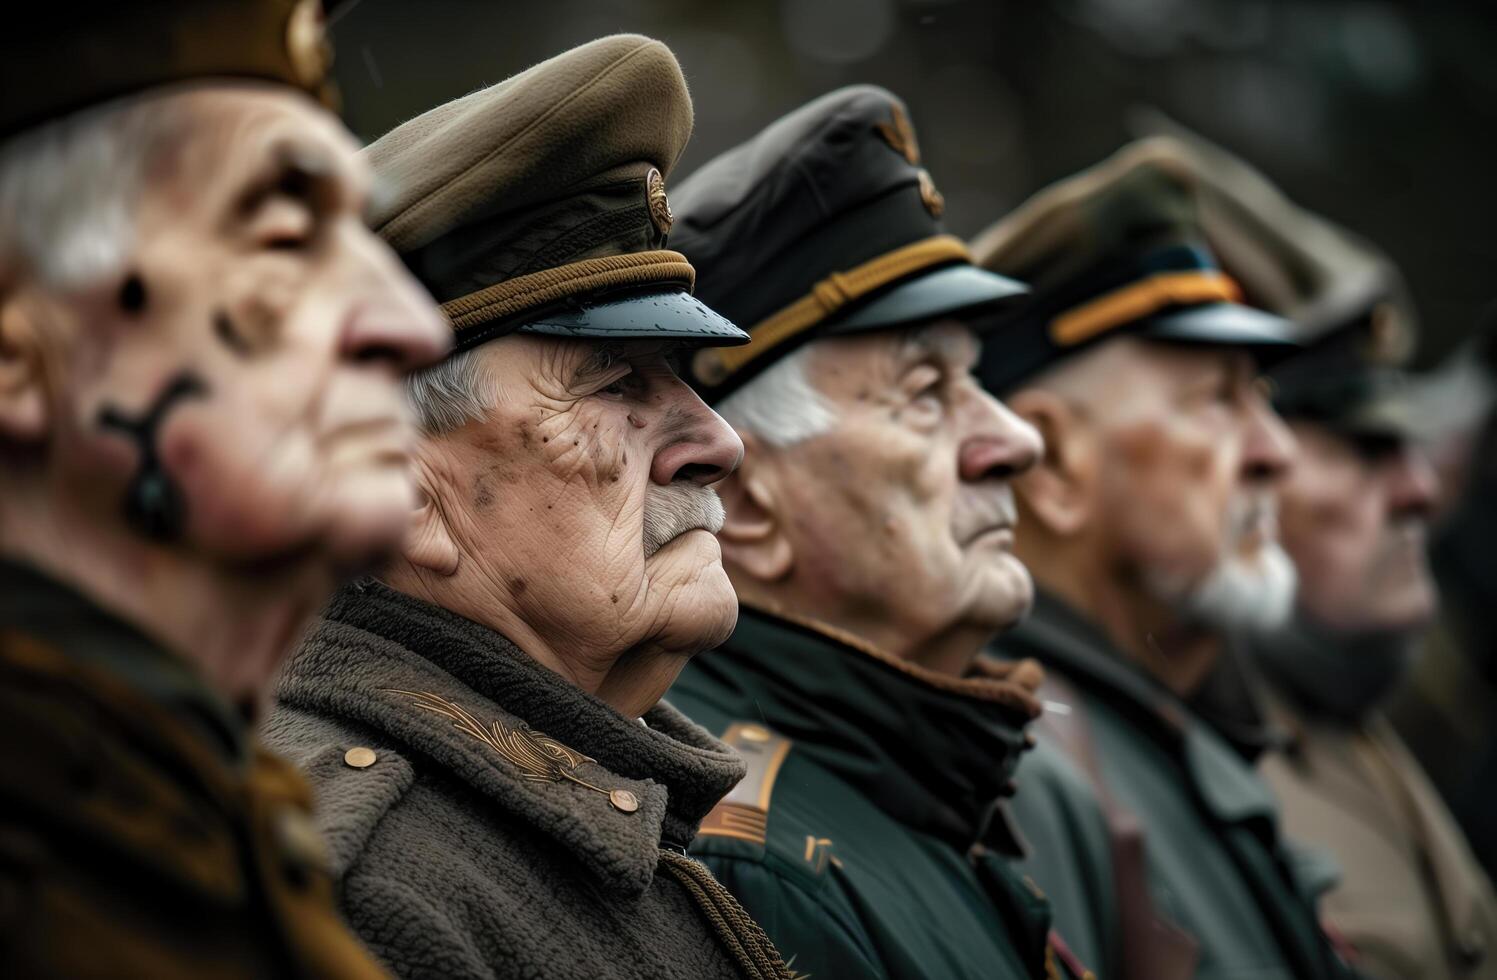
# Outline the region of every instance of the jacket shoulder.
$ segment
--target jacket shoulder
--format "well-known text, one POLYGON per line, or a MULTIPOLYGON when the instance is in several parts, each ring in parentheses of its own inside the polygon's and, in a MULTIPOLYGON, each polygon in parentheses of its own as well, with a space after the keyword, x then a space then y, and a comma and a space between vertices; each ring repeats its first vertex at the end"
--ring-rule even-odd
POLYGON ((393 747, 388 739, 375 732, 295 706, 277 705, 260 729, 261 741, 268 749, 297 766, 312 786, 317 827, 327 841, 329 870, 335 879, 341 879, 366 848, 380 822, 413 785, 416 776, 412 762, 393 747))

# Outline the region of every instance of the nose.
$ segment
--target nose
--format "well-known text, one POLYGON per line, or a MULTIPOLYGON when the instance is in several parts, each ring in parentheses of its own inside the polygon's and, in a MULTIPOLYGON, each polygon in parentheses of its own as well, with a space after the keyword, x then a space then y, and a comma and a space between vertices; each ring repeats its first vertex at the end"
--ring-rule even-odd
POLYGON ((652 459, 651 480, 662 485, 683 480, 705 486, 719 482, 735 471, 743 455, 743 444, 737 433, 686 384, 678 380, 671 386, 663 426, 668 442, 652 459))
POLYGON ((1390 509, 1396 514, 1410 516, 1428 516, 1434 505, 1439 489, 1439 480, 1431 463, 1423 451, 1414 446, 1404 445, 1393 455, 1388 464, 1386 474, 1388 480, 1390 509))
POLYGON ((340 337, 340 354, 350 360, 386 364, 401 374, 435 363, 447 353, 452 343, 452 329, 429 295, 399 263, 387 247, 370 233, 364 232, 368 239, 361 251, 360 300, 346 317, 340 337))
POLYGON ((1261 393, 1254 392, 1250 397, 1247 413, 1243 460, 1244 476, 1251 480, 1269 482, 1279 480, 1287 473, 1296 452, 1296 442, 1288 427, 1261 393))
POLYGON ((976 393, 979 422, 960 444, 958 458, 960 479, 969 483, 988 479, 1009 479, 1031 468, 1043 454, 1043 441, 1037 429, 1016 415, 1003 404, 985 392, 976 393))

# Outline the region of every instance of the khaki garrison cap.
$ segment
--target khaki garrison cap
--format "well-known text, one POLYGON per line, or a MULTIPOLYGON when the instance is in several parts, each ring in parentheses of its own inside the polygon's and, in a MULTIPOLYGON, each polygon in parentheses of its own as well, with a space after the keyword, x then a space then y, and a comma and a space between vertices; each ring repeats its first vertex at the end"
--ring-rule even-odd
POLYGON ((1202 230, 1225 271, 1240 285, 1248 302, 1294 321, 1297 341, 1304 347, 1272 369, 1275 408, 1286 417, 1317 421, 1349 433, 1398 437, 1412 429, 1407 379, 1401 369, 1415 346, 1416 317, 1405 282, 1390 258, 1367 241, 1290 201, 1261 173, 1229 152, 1175 126, 1171 135, 1153 137, 1141 144, 1155 157, 1191 172, 1197 181, 1202 230))
POLYGON ((255 79, 288 84, 331 102, 326 78, 332 54, 323 29, 323 5, 317 0, 73 0, 69 2, 26 4, 11 12, 0 45, 0 141, 36 125, 97 104, 159 86, 211 79, 255 79))
POLYGON ((748 336, 691 296, 696 273, 683 255, 665 248, 673 220, 664 182, 683 151, 692 129, 692 106, 680 68, 667 46, 646 37, 620 34, 583 45, 490 87, 431 110, 391 131, 365 150, 377 176, 395 189, 374 214, 374 226, 432 293, 454 325, 458 351, 516 331, 571 337, 672 339, 699 344, 728 345, 746 342, 748 336))
POLYGON ((1174 159, 1159 155, 1149 144, 1132 144, 1096 166, 1041 190, 1020 208, 978 236, 971 245, 975 261, 986 268, 1028 281, 1033 292, 1028 304, 986 341, 978 373, 989 390, 1000 395, 1062 360, 1103 341, 1125 334, 1176 343, 1245 348, 1267 360, 1293 349, 1293 327, 1286 319, 1245 304, 1240 286, 1220 268, 1202 228, 1197 193, 1198 176, 1174 159))
POLYGON ((921 161, 916 133, 901 99, 880 87, 861 85, 835 90, 789 113, 743 144, 713 159, 679 186, 677 210, 679 247, 701 268, 700 295, 750 330, 752 344, 732 350, 704 349, 691 361, 690 381, 710 404, 719 401, 807 341, 837 334, 912 327, 943 317, 960 317, 981 331, 991 324, 992 316, 1026 292, 1022 283, 974 267, 965 245, 942 228, 944 201, 921 161))

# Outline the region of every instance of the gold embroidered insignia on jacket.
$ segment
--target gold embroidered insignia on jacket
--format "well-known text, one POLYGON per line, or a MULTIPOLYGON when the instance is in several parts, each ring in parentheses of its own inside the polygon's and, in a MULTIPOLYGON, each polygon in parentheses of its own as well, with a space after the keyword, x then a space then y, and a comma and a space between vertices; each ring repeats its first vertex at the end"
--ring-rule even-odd
POLYGON ((532 781, 551 782, 569 781, 607 797, 614 808, 623 813, 635 813, 641 806, 636 794, 626 789, 608 789, 591 784, 575 774, 581 764, 597 762, 544 734, 536 732, 522 722, 512 728, 495 719, 486 726, 464 708, 433 693, 386 689, 386 693, 409 697, 417 707, 453 720, 453 727, 488 746, 517 768, 525 779, 532 781))
POLYGON ((911 165, 918 165, 920 161, 920 153, 917 139, 912 125, 906 114, 899 105, 891 105, 891 121, 878 124, 877 131, 891 147, 902 155, 911 165))
POLYGON ((668 235, 673 225, 674 217, 667 196, 664 179, 659 170, 651 167, 646 176, 646 190, 647 204, 652 222, 660 235, 668 235))

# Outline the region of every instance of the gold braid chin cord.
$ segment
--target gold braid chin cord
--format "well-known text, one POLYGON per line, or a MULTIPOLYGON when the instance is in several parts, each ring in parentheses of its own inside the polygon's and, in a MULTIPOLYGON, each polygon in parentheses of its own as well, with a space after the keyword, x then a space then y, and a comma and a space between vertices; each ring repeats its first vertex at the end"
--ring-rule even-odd
POLYGON ((811 976, 798 974, 788 966, 763 930, 703 864, 686 856, 663 849, 660 853, 660 867, 674 877, 693 898, 710 926, 741 967, 747 980, 812 980, 811 976))

